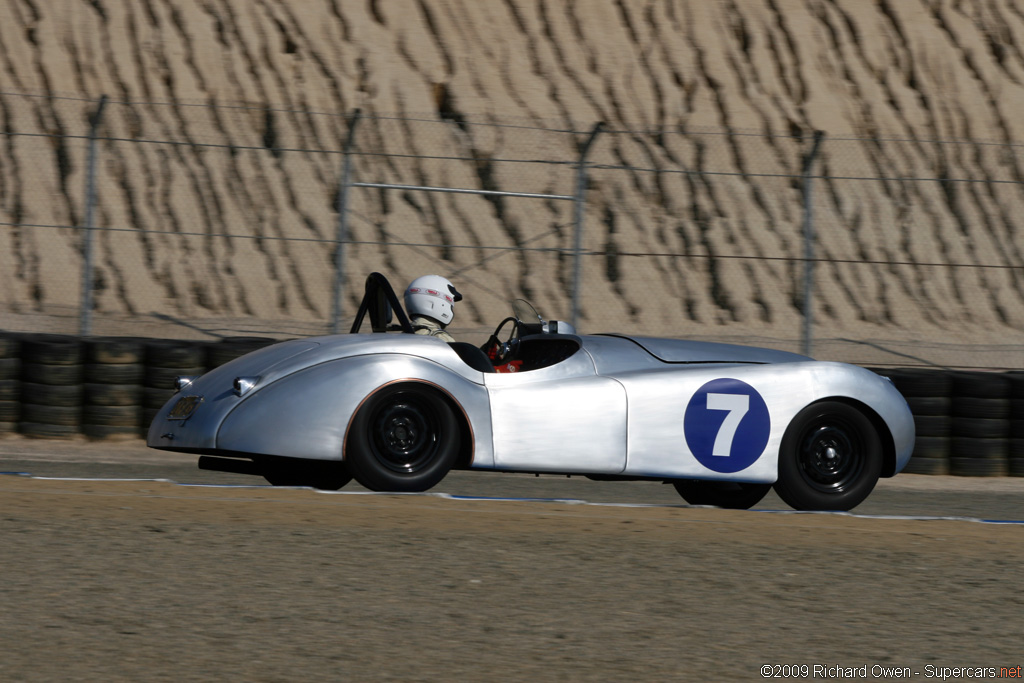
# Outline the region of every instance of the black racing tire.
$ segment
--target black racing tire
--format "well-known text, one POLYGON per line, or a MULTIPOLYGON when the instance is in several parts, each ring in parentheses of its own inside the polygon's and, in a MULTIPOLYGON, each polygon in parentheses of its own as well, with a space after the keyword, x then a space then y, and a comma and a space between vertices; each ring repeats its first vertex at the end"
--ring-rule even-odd
POLYGON ((948 475, 950 470, 950 462, 949 458, 937 458, 921 457, 914 455, 910 460, 901 473, 908 474, 937 475, 948 475))
POLYGON ((22 380, 26 382, 53 385, 70 385, 81 384, 83 377, 83 366, 79 364, 65 365, 52 365, 26 362, 22 366, 22 380))
POLYGON ((149 367, 171 368, 203 366, 205 362, 205 343, 176 340, 151 340, 145 343, 144 351, 145 365, 149 367))
POLYGON ((84 369, 84 382, 94 384, 112 384, 116 385, 131 384, 142 384, 147 367, 142 364, 85 364, 84 369))
POLYGON ((21 354, 22 340, 22 336, 15 333, 0 332, 0 359, 13 358, 20 358, 21 354))
POLYGON ((951 433, 952 437, 971 438, 1005 438, 1009 435, 1010 427, 1010 421, 1006 419, 973 418, 965 417, 953 417, 951 421, 951 433))
POLYGON ((341 489, 353 479, 347 463, 340 461, 318 461, 287 458, 275 459, 262 464, 262 475, 272 486, 293 487, 308 487, 320 490, 336 491, 341 489))
POLYGON ((23 339, 21 357, 27 363, 31 363, 51 365, 80 365, 83 360, 83 345, 80 338, 60 335, 36 335, 23 339))
POLYGON ((174 389, 143 387, 143 407, 147 409, 159 410, 177 393, 174 389))
POLYGON ((932 397, 920 396, 906 396, 905 398, 912 413, 916 416, 948 416, 951 411, 951 399, 947 396, 936 396, 932 397))
POLYGON ((218 367, 230 361, 264 347, 276 343, 275 339, 260 337, 229 337, 208 346, 206 358, 207 367, 211 369, 218 367))
POLYGON ((778 478, 774 486, 781 499, 796 510, 850 510, 862 502, 873 491, 881 472, 883 455, 881 439, 875 427, 864 413, 848 404, 836 401, 822 401, 806 407, 791 421, 783 437, 779 453, 778 478))
POLYGON ((137 384, 94 384, 88 383, 84 385, 83 403, 87 406, 142 406, 143 388, 137 384))
POLYGON ((138 338, 110 337, 89 338, 85 342, 85 360, 86 364, 112 365, 142 365, 144 361, 144 341, 138 338))
POLYGON ((142 425, 142 430, 145 434, 155 417, 160 413, 160 408, 143 408, 142 425))
POLYGON ((66 407, 81 407, 83 400, 83 390, 81 384, 69 385, 53 385, 25 382, 21 383, 21 401, 32 404, 66 407))
POLYGON ((19 424, 19 432, 25 436, 35 438, 66 440, 75 439, 80 432, 80 427, 76 425, 59 425, 21 421, 19 424))
POLYGON ((16 422, 19 418, 21 414, 21 404, 17 401, 0 401, 0 421, 5 422, 16 422))
POLYGON ((21 395, 21 388, 22 384, 20 380, 14 379, 0 379, 0 400, 19 400, 21 395))
POLYGON ((1017 477, 1024 477, 1024 458, 1011 458, 1008 459, 1008 476, 1017 477))
POLYGON ((951 441, 951 457, 955 458, 1001 460, 1007 459, 1009 447, 1009 440, 1004 438, 987 438, 953 437, 951 441))
POLYGON ((745 483, 728 481, 680 479, 672 482, 677 491, 686 502, 691 505, 708 505, 728 509, 747 510, 758 504, 772 488, 772 484, 745 483))
POLYGON ((142 410, 138 405, 119 405, 115 406, 105 405, 86 405, 82 412, 82 423, 97 426, 107 426, 133 428, 137 431, 140 426, 142 410))
POLYGON ((906 397, 949 397, 951 384, 949 375, 946 371, 921 368, 906 368, 892 370, 888 375, 896 387, 906 397))
POLYGON ((95 440, 104 440, 117 441, 134 440, 140 438, 140 428, 137 426, 123 426, 105 425, 83 424, 81 428, 83 434, 90 439, 95 440))
POLYGON ((22 363, 20 359, 16 358, 4 358, 0 357, 0 380, 18 379, 21 373, 22 363))
POLYGON ((952 373, 952 395, 956 397, 962 396, 988 398, 1009 398, 1011 388, 1011 379, 1002 373, 979 371, 961 371, 952 373))
POLYGON ((1010 384, 1010 395, 1012 399, 1024 399, 1024 371, 1017 370, 1005 373, 1006 376, 1010 384))
POLYGON ((77 428, 81 423, 81 417, 82 411, 81 406, 64 406, 44 405, 29 403, 22 403, 22 418, 25 422, 39 424, 68 426, 77 428))
POLYGON ((949 418, 945 416, 919 415, 915 414, 913 417, 915 425, 915 432, 918 437, 948 437, 950 434, 950 422, 949 418))
POLYGON ((967 396, 958 396, 952 400, 952 415, 956 417, 995 419, 1005 419, 1010 417, 1010 404, 1009 399, 1001 398, 986 398, 967 396))
POLYGON ((1008 475, 1008 459, 984 459, 953 457, 951 461, 950 474, 957 476, 992 477, 1002 477, 1008 475))
POLYGON ((919 457, 938 459, 949 459, 951 447, 949 437, 936 437, 916 436, 913 457, 919 457))
POLYGON ((455 463, 460 447, 460 429, 455 413, 442 392, 416 382, 388 385, 367 398, 354 416, 346 442, 345 457, 353 476, 361 485, 373 491, 416 492, 429 490, 444 478, 455 463))

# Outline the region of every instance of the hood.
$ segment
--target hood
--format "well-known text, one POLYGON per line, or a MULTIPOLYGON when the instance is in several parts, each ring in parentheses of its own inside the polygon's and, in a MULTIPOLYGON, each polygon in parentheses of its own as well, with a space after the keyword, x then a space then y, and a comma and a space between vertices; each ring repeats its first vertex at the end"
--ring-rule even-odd
POLYGON ((598 336, 615 337, 632 341, 653 356, 666 363, 694 364, 707 363, 780 363, 809 361, 811 358, 799 354, 778 350, 711 342, 692 341, 647 337, 636 337, 612 334, 598 336))
POLYGON ((199 380, 205 385, 209 383, 214 386, 230 386, 236 376, 260 376, 259 386, 264 386, 282 377, 315 365, 347 357, 385 353, 404 353, 444 362, 455 356, 446 343, 436 338, 422 335, 346 334, 299 339, 281 342, 244 355, 208 372, 199 380))

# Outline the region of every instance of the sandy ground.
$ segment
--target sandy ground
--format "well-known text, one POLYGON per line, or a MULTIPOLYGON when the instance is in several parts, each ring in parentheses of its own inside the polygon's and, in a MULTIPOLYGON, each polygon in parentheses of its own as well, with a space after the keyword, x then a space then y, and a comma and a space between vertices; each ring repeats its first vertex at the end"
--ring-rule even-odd
MULTIPOLYGON (((976 522, 726 511, 706 508, 601 506, 547 502, 448 499, 428 496, 338 495, 291 489, 181 486, 157 481, 66 481, 0 476, 0 602, 0 641, 5 644, 0 670, 3 680, 600 680, 755 680, 764 664, 909 667, 922 679, 931 667, 1016 666, 1021 659, 1024 527, 976 522)), ((105 446, 10 439, 2 441, 1 463, 19 460, 64 467, 102 455, 111 467, 127 467, 146 452, 138 443, 105 446)), ((1024 482, 906 476, 883 483, 875 493, 912 499, 928 489, 953 497, 961 489, 1000 486, 1004 494, 1021 497, 1024 482)), ((152 465, 170 467, 169 455, 152 451, 152 465)))

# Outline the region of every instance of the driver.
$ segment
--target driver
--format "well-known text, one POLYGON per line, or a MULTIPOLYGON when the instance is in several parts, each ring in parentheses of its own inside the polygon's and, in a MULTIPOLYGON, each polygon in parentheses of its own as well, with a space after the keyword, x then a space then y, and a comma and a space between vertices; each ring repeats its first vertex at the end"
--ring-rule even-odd
POLYGON ((453 304, 460 301, 462 297, 449 280, 437 275, 426 275, 417 278, 410 283, 404 294, 405 305, 410 317, 415 334, 434 336, 446 342, 456 341, 445 329, 454 317, 453 304))

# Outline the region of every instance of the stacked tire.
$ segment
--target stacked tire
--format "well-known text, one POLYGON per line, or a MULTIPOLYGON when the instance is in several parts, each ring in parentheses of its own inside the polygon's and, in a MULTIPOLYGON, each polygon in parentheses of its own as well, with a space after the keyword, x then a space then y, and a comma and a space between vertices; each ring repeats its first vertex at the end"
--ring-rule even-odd
POLYGON ((143 354, 143 344, 139 339, 121 338, 92 338, 85 341, 84 399, 82 432, 91 439, 121 440, 139 437, 142 411, 142 382, 144 373, 143 354))
POLYGON ((1010 384, 1010 420, 1008 450, 1008 475, 1013 476, 1024 476, 1024 372, 1007 373, 1010 384))
POLYGON ((951 448, 950 431, 951 385, 949 376, 945 371, 920 368, 907 368, 888 373, 896 387, 906 399, 914 418, 916 435, 914 452, 903 472, 915 474, 946 475, 950 473, 951 464, 950 457, 951 448))
POLYGON ((22 343, 21 390, 21 408, 19 431, 28 437, 54 439, 72 439, 81 432, 84 367, 83 362, 83 343, 76 337, 53 335, 36 335, 24 339, 22 343))
POLYGON ((21 348, 20 338, 11 334, 0 334, 0 437, 11 434, 16 433, 20 414, 20 402, 21 384, 20 380, 21 364, 20 356, 21 348))
POLYGON ((206 351, 204 343, 174 340, 152 340, 145 344, 145 364, 143 400, 143 420, 142 431, 145 433, 159 409, 176 393, 175 381, 178 376, 200 376, 206 371, 205 361, 206 351))
POLYGON ((277 342, 273 339, 258 337, 229 337, 209 345, 207 356, 207 365, 209 369, 213 369, 244 355, 277 342))
POLYGON ((1010 379, 1005 373, 971 371, 952 373, 952 388, 953 392, 952 413, 951 474, 962 476, 1005 476, 1008 472, 1008 450, 1010 427, 1010 379))

